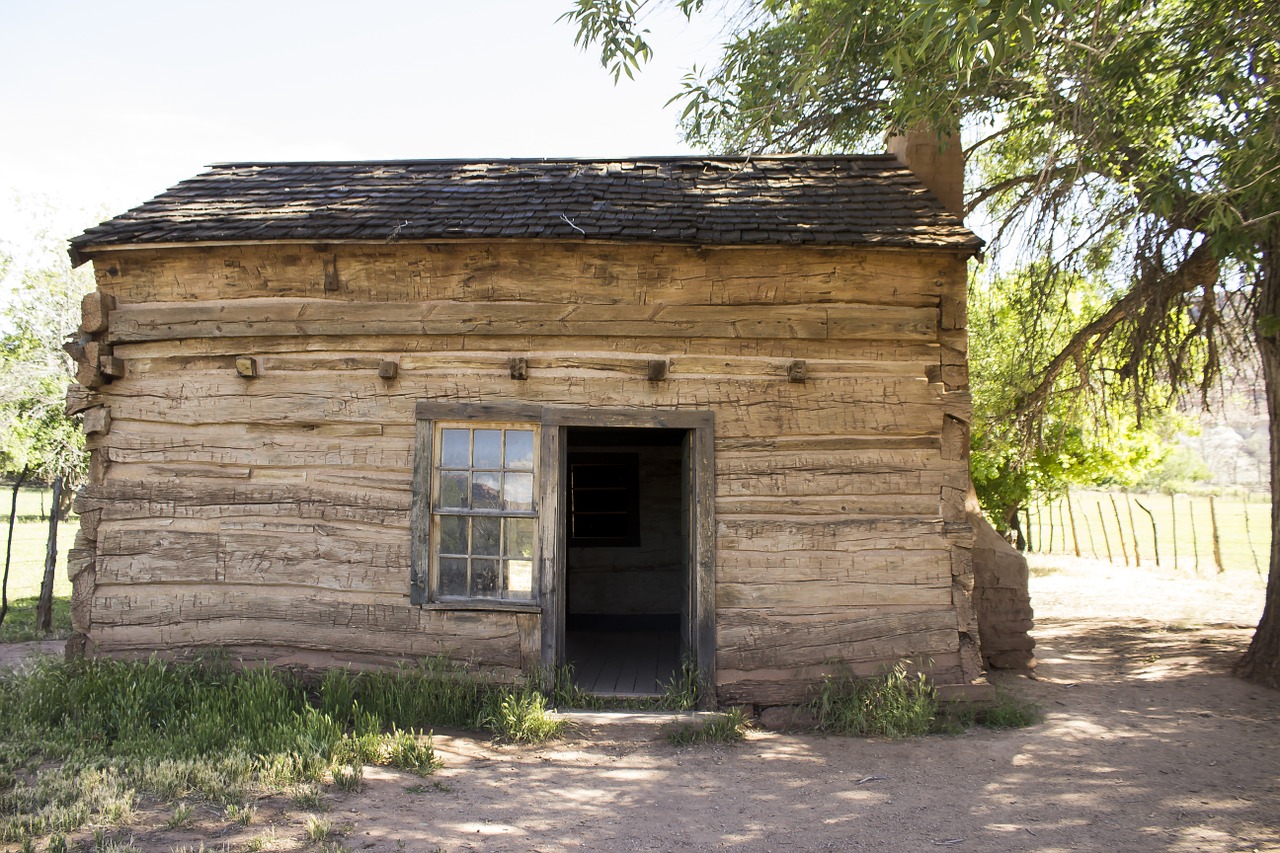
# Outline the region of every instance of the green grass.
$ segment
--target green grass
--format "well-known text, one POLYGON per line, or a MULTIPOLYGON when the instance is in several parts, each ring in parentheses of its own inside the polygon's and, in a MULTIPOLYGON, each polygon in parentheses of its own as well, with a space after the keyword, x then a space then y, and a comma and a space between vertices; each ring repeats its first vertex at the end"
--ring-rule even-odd
POLYGON ((826 677, 818 687, 808 706, 815 716, 820 731, 844 735, 901 738, 925 735, 933 731, 940 710, 936 692, 923 672, 911 672, 907 661, 901 661, 877 675, 863 678, 849 674, 826 677))
MULTIPOLYGON (((1208 495, 1125 494, 1121 492, 1074 491, 1070 496, 1071 515, 1063 499, 1030 507, 1030 534, 1032 547, 1036 552, 1074 555, 1078 546, 1081 557, 1107 560, 1109 543, 1112 563, 1124 566, 1126 550, 1130 566, 1140 558, 1144 567, 1155 565, 1157 543, 1161 567, 1173 568, 1176 548, 1177 569, 1210 573, 1217 573, 1213 552, 1210 500, 1208 495), (1155 521, 1157 537, 1153 535, 1151 520, 1155 521), (1073 536, 1071 523, 1072 515, 1076 524, 1073 536), (1151 511, 1150 518, 1138 504, 1151 511)), ((1213 499, 1224 571, 1243 571, 1266 575, 1270 544, 1270 498, 1262 495, 1224 494, 1213 499)))
POLYGON ((696 723, 670 724, 663 729, 663 734, 668 743, 678 746, 737 743, 745 738, 749 722, 746 712, 741 707, 734 707, 726 712, 714 715, 696 723))
POLYGON ((819 686, 807 707, 815 714, 818 730, 836 734, 856 736, 914 737, 932 734, 957 734, 975 726, 996 729, 1022 728, 1039 723, 1043 714, 1038 706, 1004 690, 997 690, 995 700, 984 702, 942 704, 938 699, 935 689, 923 673, 912 670, 910 662, 900 661, 875 676, 862 678, 850 675, 826 678, 819 686))
MULTIPOLYGON (((224 804, 229 819, 247 823, 254 817, 250 801, 256 793, 292 793, 301 807, 315 809, 324 804, 320 786, 327 781, 344 790, 359 790, 365 764, 392 766, 427 776, 439 765, 428 726, 482 728, 502 738, 533 743, 556 735, 561 724, 547 715, 543 698, 529 685, 505 686, 486 683, 452 664, 434 660, 395 671, 354 674, 333 670, 318 685, 263 668, 236 672, 224 663, 125 662, 105 660, 46 661, 23 673, 0 680, 0 842, 25 843, 49 834, 70 832, 87 823, 110 826, 128 822, 140 794, 170 801, 200 799, 224 804)), ((186 808, 171 817, 175 823, 189 818, 186 808)))
MULTIPOLYGON (((43 575, 47 537, 47 519, 41 517, 40 499, 43 493, 45 512, 51 511, 51 492, 25 488, 19 492, 18 521, 14 529, 13 546, 7 590, 10 609, 5 621, 0 627, 0 643, 19 642, 47 638, 35 629, 35 609, 43 575)), ((74 540, 79 522, 78 517, 73 515, 59 525, 59 555, 55 570, 53 632, 49 637, 63 639, 70 635, 69 603, 71 588, 67 573, 66 555, 74 540)), ((8 531, 11 488, 2 488, 0 492, 0 560, 4 560, 8 531)))

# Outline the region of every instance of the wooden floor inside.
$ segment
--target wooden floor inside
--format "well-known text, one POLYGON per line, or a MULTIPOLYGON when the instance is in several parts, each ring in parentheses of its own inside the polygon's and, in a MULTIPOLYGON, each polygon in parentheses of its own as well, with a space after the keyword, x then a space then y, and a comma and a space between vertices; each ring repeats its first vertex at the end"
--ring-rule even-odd
POLYGON ((593 630, 571 630, 566 632, 566 659, 572 665, 575 685, 588 693, 611 696, 659 696, 679 673, 679 633, 675 630, 593 630))

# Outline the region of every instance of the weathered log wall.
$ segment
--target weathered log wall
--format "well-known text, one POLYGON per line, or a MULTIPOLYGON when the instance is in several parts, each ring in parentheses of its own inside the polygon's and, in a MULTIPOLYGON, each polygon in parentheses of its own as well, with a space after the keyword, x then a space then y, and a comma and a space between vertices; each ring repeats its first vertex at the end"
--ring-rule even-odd
POLYGON ((960 682, 978 675, 968 526, 964 514, 968 412, 963 260, 948 253, 779 248, 721 249, 523 242, 500 244, 203 247, 99 252, 94 259, 99 290, 85 303, 80 376, 68 406, 86 414, 93 471, 72 568, 75 645, 111 655, 222 646, 265 660, 379 662, 443 653, 507 674, 538 659, 538 613, 422 609, 409 603, 410 505, 415 402, 512 400, 566 406, 711 409, 715 412, 717 678, 720 701, 788 702, 837 660, 862 673, 907 655, 931 659, 939 682, 960 682), (665 381, 647 379, 653 358, 669 359, 665 381), (527 358, 527 380, 510 377, 511 358, 527 358), (387 361, 398 364, 394 379, 378 375, 387 361))

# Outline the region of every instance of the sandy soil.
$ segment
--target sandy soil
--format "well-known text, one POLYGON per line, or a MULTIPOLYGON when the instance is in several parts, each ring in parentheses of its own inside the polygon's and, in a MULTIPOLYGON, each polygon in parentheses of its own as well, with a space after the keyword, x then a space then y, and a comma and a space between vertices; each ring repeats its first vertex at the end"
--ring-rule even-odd
MULTIPOLYGON (((1244 649, 1261 606, 1261 584, 1242 574, 1223 580, 1104 569, 1094 564, 1059 562, 1039 567, 1033 580, 1040 665, 1034 678, 1002 676, 1001 685, 1041 704, 1045 720, 1032 728, 895 742, 756 731, 737 746, 676 748, 660 740, 654 720, 588 718, 564 741, 536 748, 497 745, 456 733, 437 733, 436 745, 446 765, 429 779, 368 767, 360 794, 328 794, 328 819, 342 848, 353 851, 679 851, 683 850, 892 851, 1227 851, 1280 850, 1280 695, 1230 678, 1229 665, 1244 649), (1105 591, 1097 591, 1100 574, 1108 577, 1105 591)), ((210 806, 199 806, 190 829, 163 830, 170 806, 142 809, 132 829, 114 834, 143 850, 170 851, 181 845, 210 850, 304 850, 307 814, 284 798, 264 798, 250 827, 234 825, 210 806)))

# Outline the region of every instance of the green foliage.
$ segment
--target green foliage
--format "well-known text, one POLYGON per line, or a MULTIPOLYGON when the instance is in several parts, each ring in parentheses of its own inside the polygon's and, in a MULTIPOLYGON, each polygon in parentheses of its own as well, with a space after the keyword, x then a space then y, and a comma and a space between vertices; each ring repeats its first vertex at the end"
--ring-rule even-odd
POLYGON ((1034 499, 1051 499, 1069 488, 1132 484, 1161 451, 1160 422, 1148 419, 1147 428, 1139 428, 1125 404, 1115 399, 1106 378, 1119 370, 1125 355, 1103 351, 1096 356, 1097 368, 1089 373, 1059 378, 1059 385, 1075 384, 1052 395, 1038 418, 1035 433, 1027 433, 1015 415, 1024 397, 1034 389, 1048 364, 1069 341, 1072 329, 1094 314, 1106 298, 1105 285, 1077 276, 1066 282, 1044 274, 1043 266, 1034 265, 1019 274, 990 280, 970 290, 970 372, 974 404, 971 473, 980 504, 999 529, 1006 530, 1013 513, 1034 499), (1058 306, 1051 313, 1044 310, 1046 299, 1058 306))
POLYGON ((83 476, 86 463, 83 438, 77 419, 65 415, 65 395, 74 367, 62 347, 65 338, 75 330, 79 322, 81 297, 94 286, 88 268, 72 271, 64 253, 49 247, 37 247, 24 264, 12 264, 0 280, 0 286, 7 297, 0 312, 0 472, 13 474, 29 468, 34 477, 47 482, 64 475, 72 486, 83 476))
POLYGON ((549 715, 544 696, 532 688, 521 691, 491 694, 488 706, 481 717, 481 723, 484 728, 495 733, 500 739, 518 743, 541 743, 558 737, 563 732, 564 722, 549 715))
POLYGON ((849 674, 824 678, 807 707, 815 714, 818 730, 837 734, 857 736, 884 736, 895 738, 920 736, 932 732, 938 713, 938 700, 935 691, 924 673, 910 673, 907 662, 901 661, 876 676, 861 678, 849 674))
POLYGON ((1158 463, 1147 470, 1137 485, 1142 491, 1187 491, 1191 484, 1206 483, 1211 479, 1212 473, 1201 455, 1193 449, 1182 446, 1175 446, 1170 448, 1163 454, 1158 463))
POLYGON ((52 631, 49 635, 39 630, 36 621, 36 611, 39 597, 29 597, 9 601, 10 608, 3 623, 0 627, 0 644, 52 639, 64 639, 70 635, 71 629, 69 598, 64 596, 52 598, 52 631))
MULTIPOLYGON (((215 660, 199 664, 89 660, 68 662, 52 660, 0 681, 0 790, 0 841, 21 841, 56 832, 69 832, 90 821, 111 825, 128 819, 140 792, 168 800, 202 798, 224 802, 228 819, 247 824, 253 819, 254 807, 245 804, 252 788, 291 792, 301 808, 319 809, 324 801, 317 783, 329 777, 340 790, 359 790, 365 764, 394 766, 426 776, 438 766, 428 725, 484 727, 500 738, 534 743, 556 736, 563 724, 548 715, 543 697, 529 686, 513 687, 487 684, 446 662, 433 661, 391 672, 368 673, 330 672, 314 690, 292 676, 260 668, 237 672, 215 660)), ((191 813, 175 808, 172 821, 184 821, 191 813)))
POLYGON ((713 715, 697 723, 671 724, 664 727, 663 734, 668 743, 677 746, 736 743, 744 740, 750 721, 744 709, 735 706, 726 712, 713 715))

